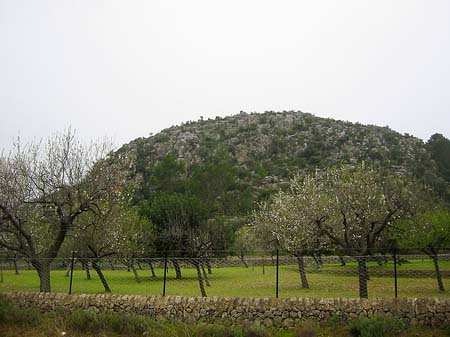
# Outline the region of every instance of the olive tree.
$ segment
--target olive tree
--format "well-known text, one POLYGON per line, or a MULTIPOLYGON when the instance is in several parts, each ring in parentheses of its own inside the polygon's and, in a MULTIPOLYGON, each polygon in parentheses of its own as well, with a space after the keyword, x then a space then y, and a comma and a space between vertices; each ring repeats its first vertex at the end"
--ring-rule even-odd
POLYGON ((106 142, 83 144, 75 137, 75 133, 70 129, 62 134, 56 134, 46 142, 35 142, 23 147, 18 141, 12 151, 1 159, 0 172, 0 247, 17 252, 22 256, 29 258, 40 278, 40 291, 49 292, 51 288, 50 281, 50 264, 56 257, 68 233, 72 231, 76 220, 85 212, 100 212, 102 200, 118 191, 119 180, 116 173, 116 167, 109 162, 108 156, 111 146, 106 142))

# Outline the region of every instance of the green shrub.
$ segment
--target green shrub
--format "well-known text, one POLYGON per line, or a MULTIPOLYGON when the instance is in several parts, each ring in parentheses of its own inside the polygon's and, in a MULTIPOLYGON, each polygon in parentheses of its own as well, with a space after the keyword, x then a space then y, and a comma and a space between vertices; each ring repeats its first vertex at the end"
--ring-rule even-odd
POLYGON ((103 327, 114 332, 118 334, 124 334, 128 336, 141 336, 150 329, 150 319, 140 315, 134 314, 121 314, 110 312, 106 312, 108 313, 98 314, 99 319, 103 322, 103 327))
MULTIPOLYGON (((256 328, 247 328, 249 329, 245 329, 242 336, 245 337, 268 337, 271 335, 265 330, 260 329, 256 328)), ((237 337, 239 337, 239 335, 234 335, 237 337)))
POLYGON ((197 325, 194 330, 195 331, 194 335, 200 337, 233 337, 242 336, 242 334, 238 335, 234 334, 237 332, 231 327, 227 327, 222 325, 206 324, 200 324, 202 325, 197 325))
POLYGON ((349 323, 349 329, 351 334, 356 337, 385 337, 394 336, 399 333, 406 329, 405 323, 401 319, 391 316, 375 315, 369 318, 367 317, 361 317, 349 323))
POLYGON ((229 326, 217 324, 200 324, 194 327, 193 336, 198 337, 269 337, 268 333, 264 330, 259 329, 257 328, 249 327, 229 326))
POLYGON ((79 309, 69 314, 66 318, 66 325, 70 328, 77 331, 84 332, 97 332, 104 328, 104 322, 100 320, 96 312, 92 309, 79 309))
POLYGON ((37 309, 33 308, 23 308, 16 305, 7 300, 0 298, 0 323, 7 324, 11 324, 27 326, 36 326, 41 323, 42 319, 42 315, 37 309))
POLYGON ((313 320, 309 319, 302 322, 301 323, 296 329, 295 334, 296 337, 315 337, 319 328, 319 326, 317 322, 313 320))

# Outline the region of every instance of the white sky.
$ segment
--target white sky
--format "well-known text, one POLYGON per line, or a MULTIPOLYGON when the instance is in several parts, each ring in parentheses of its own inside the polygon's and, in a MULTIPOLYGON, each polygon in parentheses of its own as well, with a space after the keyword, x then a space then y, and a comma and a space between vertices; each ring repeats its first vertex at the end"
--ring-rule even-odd
POLYGON ((188 120, 235 114, 241 110, 262 112, 266 110, 302 110, 321 116, 391 127, 403 133, 407 132, 426 140, 436 131, 450 138, 450 0, 440 0, 312 1, 256 0, 198 1, 114 0, 0 0, 0 148, 9 149, 13 139, 19 135, 25 140, 46 137, 71 125, 83 139, 113 138, 117 145, 188 120))

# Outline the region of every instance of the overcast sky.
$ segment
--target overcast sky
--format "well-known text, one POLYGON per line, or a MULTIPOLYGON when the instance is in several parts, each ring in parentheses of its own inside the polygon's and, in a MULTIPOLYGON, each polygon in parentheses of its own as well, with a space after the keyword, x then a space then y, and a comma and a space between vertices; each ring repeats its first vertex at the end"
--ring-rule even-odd
POLYGON ((84 140, 112 137, 117 145, 189 120, 235 114, 241 110, 260 112, 267 110, 302 110, 320 116, 390 127, 403 133, 409 133, 426 140, 436 131, 450 138, 450 0, 325 1, 241 0, 204 1, 108 0, 0 0, 0 149, 7 149, 18 134, 25 140, 44 137, 72 126, 84 140))

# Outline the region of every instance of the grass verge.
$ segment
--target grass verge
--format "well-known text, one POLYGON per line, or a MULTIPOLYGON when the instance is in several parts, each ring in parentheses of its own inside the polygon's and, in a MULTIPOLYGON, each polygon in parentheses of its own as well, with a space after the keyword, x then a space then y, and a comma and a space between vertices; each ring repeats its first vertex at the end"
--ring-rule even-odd
POLYGON ((0 297, 0 336, 5 337, 54 337, 58 336, 69 337, 93 336, 100 337, 136 337, 140 336, 155 337, 353 337, 414 337, 421 336, 446 337, 450 336, 450 329, 435 329, 419 327, 409 327, 403 322, 395 317, 381 316, 375 316, 371 318, 361 317, 349 323, 341 322, 335 318, 325 323, 308 320, 302 322, 293 329, 269 329, 247 326, 220 324, 208 324, 200 323, 190 324, 173 321, 158 321, 144 316, 133 314, 123 314, 111 312, 98 313, 92 309, 77 310, 69 314, 59 311, 55 311, 48 313, 41 313, 34 309, 20 307, 0 297))

